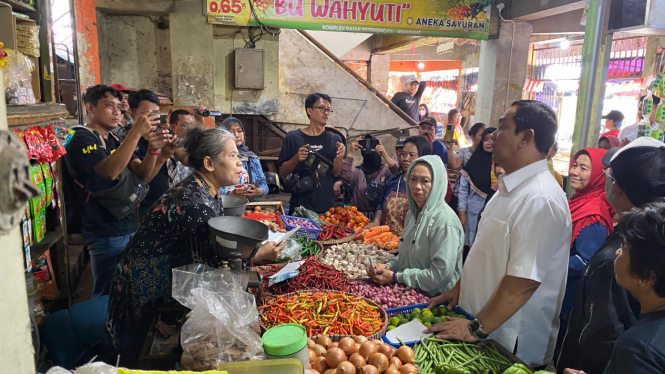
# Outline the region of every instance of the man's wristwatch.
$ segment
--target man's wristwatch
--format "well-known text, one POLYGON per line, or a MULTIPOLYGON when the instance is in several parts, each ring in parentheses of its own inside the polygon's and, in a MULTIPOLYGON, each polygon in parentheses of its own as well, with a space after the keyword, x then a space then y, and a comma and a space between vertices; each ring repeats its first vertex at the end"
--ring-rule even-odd
POLYGON ((482 330, 482 323, 477 319, 473 319, 469 324, 469 329, 471 333, 481 339, 485 339, 489 336, 488 335, 483 333, 482 330))

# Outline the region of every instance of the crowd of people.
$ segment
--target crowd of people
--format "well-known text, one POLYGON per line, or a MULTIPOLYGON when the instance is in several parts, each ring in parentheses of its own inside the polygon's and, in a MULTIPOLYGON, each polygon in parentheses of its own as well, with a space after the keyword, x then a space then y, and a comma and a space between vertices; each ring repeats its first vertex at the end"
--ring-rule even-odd
MULTIPOLYGON (((551 168, 558 126, 555 112, 540 101, 515 101, 494 127, 479 122, 470 127, 468 140, 460 125, 461 115, 455 108, 447 116, 455 135, 450 143, 435 139, 438 123, 419 102, 424 84, 412 79, 394 102, 419 123, 418 135, 398 139, 393 155, 372 135, 355 138, 347 148, 346 139, 325 128, 333 113, 331 97, 320 93, 309 94, 303 104, 310 125, 287 133, 277 163, 280 175, 290 187, 289 214, 299 205, 321 214, 335 205, 336 192, 343 182, 351 186, 353 205, 373 218, 367 227, 385 225, 401 237, 398 255, 386 263, 375 263, 368 267, 368 275, 377 285, 398 283, 430 293, 432 307, 447 302, 450 309, 458 304, 476 319, 452 319, 427 328, 439 338, 473 342, 491 337, 534 368, 543 368, 554 361, 559 373, 665 373, 665 145, 651 138, 638 138, 620 128, 624 116, 610 111, 598 148, 582 149, 572 157, 567 183, 575 192, 569 201, 563 189, 563 178, 551 168), (354 167, 354 155, 360 153, 363 162, 354 167), (448 175, 459 175, 453 187, 448 175)), ((83 96, 88 122, 77 129, 67 148, 67 202, 74 214, 67 221, 79 218, 82 235, 91 253, 95 296, 110 295, 106 325, 117 351, 128 361, 137 356, 155 307, 172 302, 170 273, 173 268, 194 262, 219 267, 221 259, 214 253, 206 221, 223 214, 222 194, 234 194, 257 202, 269 192, 258 156, 249 149, 242 122, 232 116, 213 129, 203 125, 204 108, 172 111, 165 124, 160 122, 158 97, 148 89, 129 93, 122 85, 89 87, 83 96)), ((285 246, 270 241, 258 247, 251 261, 274 260, 285 246)))

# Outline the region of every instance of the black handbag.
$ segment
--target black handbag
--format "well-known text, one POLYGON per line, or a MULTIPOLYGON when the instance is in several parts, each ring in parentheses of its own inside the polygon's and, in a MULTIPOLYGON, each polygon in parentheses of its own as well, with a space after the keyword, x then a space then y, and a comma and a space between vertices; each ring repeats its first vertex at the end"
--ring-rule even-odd
POLYGON ((365 173, 365 175, 367 186, 365 193, 365 196, 369 203, 371 211, 375 211, 383 196, 385 191, 385 185, 381 183, 372 182, 369 174, 365 173))
POLYGON ((308 194, 312 192, 316 189, 318 185, 318 181, 314 173, 311 169, 307 168, 301 170, 297 173, 291 175, 291 190, 292 194, 301 195, 308 194))
MULTIPOLYGON (((107 189, 95 191, 91 191, 89 187, 89 182, 84 185, 74 178, 76 174, 68 161, 64 159, 69 173, 76 184, 87 194, 86 203, 92 198, 108 211, 111 215, 117 219, 121 219, 136 211, 137 208, 146 196, 149 190, 149 185, 137 176, 126 167, 121 173, 117 180, 116 184, 107 189)), ((106 145, 104 140, 99 133, 84 126, 75 126, 74 130, 84 129, 93 133, 100 142, 101 147, 106 149, 106 145)), ((115 134, 108 134, 115 137, 115 134)))

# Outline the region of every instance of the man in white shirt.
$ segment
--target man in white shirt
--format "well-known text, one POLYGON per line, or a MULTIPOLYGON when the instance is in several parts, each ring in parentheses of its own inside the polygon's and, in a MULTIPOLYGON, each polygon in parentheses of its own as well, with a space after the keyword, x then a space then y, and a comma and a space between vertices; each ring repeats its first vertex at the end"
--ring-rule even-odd
POLYGON ((474 342, 488 337, 497 341, 532 367, 544 366, 552 360, 559 326, 559 314, 565 290, 571 234, 571 218, 566 196, 550 172, 546 161, 547 153, 554 142, 557 129, 556 114, 550 107, 539 102, 523 100, 515 102, 501 117, 498 130, 493 133, 494 147, 493 160, 505 169, 505 174, 499 178, 499 190, 487 205, 480 221, 477 236, 464 266, 461 279, 454 288, 432 299, 430 307, 448 301, 449 309, 458 304, 473 316, 476 320, 455 319, 430 327, 427 332, 438 333, 437 338, 474 342))

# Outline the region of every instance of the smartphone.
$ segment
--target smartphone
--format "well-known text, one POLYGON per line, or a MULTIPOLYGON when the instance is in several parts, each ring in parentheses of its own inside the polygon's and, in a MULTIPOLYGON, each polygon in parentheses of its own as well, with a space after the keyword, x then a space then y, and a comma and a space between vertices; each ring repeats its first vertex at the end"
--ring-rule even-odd
POLYGON ((364 139, 362 143, 360 144, 362 145, 364 149, 375 149, 379 144, 379 140, 377 139, 364 139))
POLYGON ((165 125, 167 125, 168 121, 168 115, 166 114, 160 114, 159 116, 160 124, 165 125))
POLYGON ((454 138, 454 129, 452 124, 448 124, 446 127, 446 133, 445 131, 444 141, 447 142, 453 142, 454 138))

